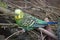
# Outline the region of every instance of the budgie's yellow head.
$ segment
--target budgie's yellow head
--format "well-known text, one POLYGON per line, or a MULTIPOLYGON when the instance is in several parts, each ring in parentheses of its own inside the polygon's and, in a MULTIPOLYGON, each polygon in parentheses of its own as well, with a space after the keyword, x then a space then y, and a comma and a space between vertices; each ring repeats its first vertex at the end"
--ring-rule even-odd
POLYGON ((19 19, 23 18, 24 14, 22 10, 18 9, 15 9, 15 19, 19 19))

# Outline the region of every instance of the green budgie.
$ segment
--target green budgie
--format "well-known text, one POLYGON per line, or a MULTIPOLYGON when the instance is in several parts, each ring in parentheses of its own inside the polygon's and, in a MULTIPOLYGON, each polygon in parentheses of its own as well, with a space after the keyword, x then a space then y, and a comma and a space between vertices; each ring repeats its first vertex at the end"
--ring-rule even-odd
POLYGON ((21 10, 20 9, 16 9, 15 12, 15 20, 18 25, 26 30, 29 30, 27 31, 32 30, 36 27, 43 27, 48 24, 46 23, 48 22, 46 22, 35 17, 29 14, 25 13, 21 10))

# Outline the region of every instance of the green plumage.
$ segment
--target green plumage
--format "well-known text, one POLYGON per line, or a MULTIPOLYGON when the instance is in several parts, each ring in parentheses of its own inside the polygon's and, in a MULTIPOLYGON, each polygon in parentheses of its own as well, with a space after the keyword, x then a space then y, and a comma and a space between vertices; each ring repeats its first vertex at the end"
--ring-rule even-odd
POLYGON ((43 27, 41 25, 46 25, 48 23, 35 17, 29 14, 28 14, 21 11, 19 14, 14 15, 17 16, 17 18, 15 18, 17 24, 21 27, 24 28, 25 30, 33 30, 35 27, 43 27), (24 16, 21 18, 21 16, 24 16), (22 15, 21 14, 22 14, 22 15), (21 16, 20 15, 21 15, 21 16), (20 17, 19 17, 20 16, 20 17), (19 18, 18 17, 19 17, 19 18), (18 19, 17 18, 18 18, 18 19))

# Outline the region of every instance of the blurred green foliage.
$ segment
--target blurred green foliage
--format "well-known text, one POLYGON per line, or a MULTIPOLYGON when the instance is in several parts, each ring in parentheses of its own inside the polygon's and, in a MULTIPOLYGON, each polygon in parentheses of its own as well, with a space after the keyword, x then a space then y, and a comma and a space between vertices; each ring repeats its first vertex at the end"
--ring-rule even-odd
POLYGON ((0 0, 0 7, 2 7, 7 8, 7 4, 4 2, 3 2, 0 0))

